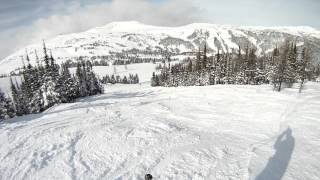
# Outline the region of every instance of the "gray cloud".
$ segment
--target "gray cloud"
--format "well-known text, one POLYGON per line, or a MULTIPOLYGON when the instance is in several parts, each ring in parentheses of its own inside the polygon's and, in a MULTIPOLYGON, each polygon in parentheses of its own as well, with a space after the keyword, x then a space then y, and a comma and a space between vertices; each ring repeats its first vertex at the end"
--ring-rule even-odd
POLYGON ((44 39, 50 38, 60 34, 83 31, 97 26, 101 26, 114 21, 120 21, 133 20, 142 22, 147 24, 169 26, 176 26, 194 22, 205 22, 222 24, 243 25, 281 26, 288 25, 294 26, 301 25, 305 25, 320 28, 320 1, 318 0, 215 0, 22 0, 0 0, 0 59, 25 46, 32 43, 37 43, 44 39))
MULTIPOLYGON (((190 3, 183 0, 174 0, 163 3, 156 3, 146 0, 115 0, 107 2, 82 5, 79 1, 74 1, 66 6, 62 3, 56 3, 54 9, 61 11, 59 12, 44 18, 39 18, 27 25, 9 29, 0 33, 0 42, 8 42, 5 44, 0 44, 0 59, 20 48, 29 44, 39 42, 43 39, 49 38, 60 34, 83 31, 97 26, 101 26, 114 21, 119 21, 136 20, 147 24, 173 26, 185 24, 200 20, 201 12, 190 3)), ((58 1, 63 2, 63 0, 59 0, 58 1)))
POLYGON ((320 23, 319 19, 320 15, 320 0, 222 0, 224 1, 216 0, 201 0, 201 4, 199 1, 193 0, 194 6, 199 7, 204 9, 205 13, 204 17, 209 21, 212 21, 213 18, 215 23, 224 24, 240 25, 265 26, 311 26, 316 28, 320 28, 320 23))

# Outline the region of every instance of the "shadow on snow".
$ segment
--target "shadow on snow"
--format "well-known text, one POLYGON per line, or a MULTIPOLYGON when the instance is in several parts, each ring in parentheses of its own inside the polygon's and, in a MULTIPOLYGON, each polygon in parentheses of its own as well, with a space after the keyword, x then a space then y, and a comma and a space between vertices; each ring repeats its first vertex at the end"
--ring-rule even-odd
POLYGON ((270 158, 266 166, 262 171, 256 178, 255 180, 281 180, 285 173, 288 166, 294 149, 295 141, 293 135, 292 137, 292 132, 291 128, 287 127, 289 128, 281 134, 277 139, 274 145, 274 149, 276 150, 275 154, 270 158))

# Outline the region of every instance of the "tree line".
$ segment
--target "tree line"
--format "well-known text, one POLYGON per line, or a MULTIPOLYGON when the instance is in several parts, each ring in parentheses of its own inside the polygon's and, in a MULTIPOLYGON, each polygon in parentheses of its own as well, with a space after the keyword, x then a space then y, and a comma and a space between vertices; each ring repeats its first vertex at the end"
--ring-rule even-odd
POLYGON ((73 102, 76 98, 89 96, 101 93, 103 92, 103 88, 99 79, 92 70, 92 65, 90 61, 82 61, 77 63, 76 73, 71 75, 67 64, 58 65, 50 52, 50 56, 44 43, 43 43, 43 47, 44 59, 43 57, 44 66, 36 55, 36 66, 31 66, 28 54, 26 55, 27 65, 24 63, 21 73, 22 78, 21 83, 18 83, 11 78, 11 87, 12 99, 9 97, 5 97, 4 93, 0 91, 0 120, 11 118, 15 116, 21 116, 26 114, 37 113, 41 112, 51 107, 56 104, 61 103, 73 102))
POLYGON ((81 61, 90 61, 93 66, 109 66, 109 64, 107 60, 103 60, 103 59, 99 61, 97 60, 85 60, 81 58, 76 58, 75 61, 73 61, 70 59, 69 59, 63 63, 66 64, 67 67, 72 68, 77 67, 78 62, 81 61))
POLYGON ((308 50, 304 47, 298 48, 296 44, 287 40, 281 47, 276 47, 271 54, 258 57, 256 55, 256 49, 247 47, 243 48, 239 47, 237 53, 222 53, 218 50, 217 54, 208 57, 207 50, 207 43, 204 43, 203 51, 199 48, 195 58, 189 58, 180 63, 171 64, 166 62, 160 67, 160 72, 156 73, 154 72, 151 79, 151 86, 200 86, 220 84, 250 84, 254 85, 261 84, 272 84, 275 90, 279 91, 285 86, 292 86, 293 83, 300 82, 301 90, 305 79, 311 80, 315 78, 319 72, 310 62, 310 58, 308 50))
POLYGON ((118 75, 115 76, 114 74, 110 75, 106 75, 106 76, 102 78, 101 82, 105 84, 109 83, 112 84, 120 83, 121 84, 137 84, 139 83, 139 79, 138 74, 129 74, 128 78, 125 74, 123 77, 122 77, 118 75))

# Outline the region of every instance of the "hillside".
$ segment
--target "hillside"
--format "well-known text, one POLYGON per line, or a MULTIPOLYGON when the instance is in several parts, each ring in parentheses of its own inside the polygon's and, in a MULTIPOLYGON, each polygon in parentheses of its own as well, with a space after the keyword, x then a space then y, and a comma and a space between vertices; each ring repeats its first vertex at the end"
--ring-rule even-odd
POLYGON ((0 124, 0 179, 70 179, 74 180, 87 179, 142 179, 145 173, 150 173, 157 179, 216 179, 220 180, 257 179, 276 179, 291 180, 298 179, 311 180, 320 178, 319 164, 320 154, 319 138, 320 134, 319 107, 320 88, 319 84, 307 83, 305 91, 301 94, 296 94, 297 89, 285 90, 281 93, 274 93, 269 86, 245 86, 221 85, 202 87, 154 88, 144 85, 117 85, 106 87, 106 94, 81 99, 74 103, 63 104, 55 106, 41 114, 23 116, 0 124))
MULTIPOLYGON (((218 49, 224 52, 233 52, 237 50, 239 46, 244 47, 248 46, 256 48, 258 55, 270 52, 276 46, 280 44, 286 39, 294 40, 298 45, 302 45, 305 40, 307 40, 311 49, 311 53, 314 61, 319 61, 320 49, 320 31, 309 27, 242 27, 199 23, 178 27, 159 27, 142 24, 138 22, 130 21, 128 22, 114 22, 101 27, 94 28, 84 32, 64 35, 60 35, 52 39, 46 40, 46 44, 52 51, 54 56, 59 63, 69 60, 74 61, 81 59, 86 59, 96 61, 110 61, 118 59, 161 59, 166 54, 170 53, 173 57, 182 58, 188 53, 197 51, 200 43, 203 43, 203 38, 207 35, 208 48, 211 53, 216 53, 218 49)), ((35 49, 40 59, 42 56, 42 43, 36 44, 28 46, 0 61, 0 73, 8 73, 17 68, 22 66, 21 56, 25 56, 27 50, 31 59, 31 63, 35 63, 35 49)))

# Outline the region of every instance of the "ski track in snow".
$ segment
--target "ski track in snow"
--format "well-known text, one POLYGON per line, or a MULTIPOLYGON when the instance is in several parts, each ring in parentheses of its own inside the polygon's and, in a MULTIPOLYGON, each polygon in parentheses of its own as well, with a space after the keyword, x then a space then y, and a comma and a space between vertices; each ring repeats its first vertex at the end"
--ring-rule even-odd
POLYGON ((153 88, 145 84, 139 85, 115 85, 106 87, 106 94, 81 99, 74 103, 63 104, 52 107, 43 113, 15 118, 8 122, 0 123, 0 180, 23 179, 68 179, 72 180, 93 179, 133 179, 142 180, 146 173, 151 173, 155 179, 200 179, 237 180, 256 179, 271 163, 267 160, 277 155, 278 149, 272 147, 279 137, 287 128, 291 128, 295 144, 291 157, 285 170, 277 172, 285 179, 320 179, 320 165, 318 161, 320 157, 320 111, 320 84, 309 83, 302 94, 297 94, 297 89, 287 89, 280 93, 272 91, 269 86, 242 86, 232 85, 199 87, 153 88))

